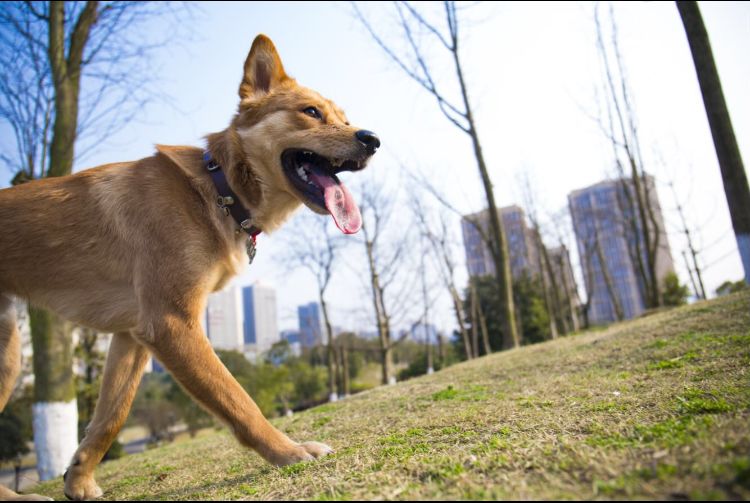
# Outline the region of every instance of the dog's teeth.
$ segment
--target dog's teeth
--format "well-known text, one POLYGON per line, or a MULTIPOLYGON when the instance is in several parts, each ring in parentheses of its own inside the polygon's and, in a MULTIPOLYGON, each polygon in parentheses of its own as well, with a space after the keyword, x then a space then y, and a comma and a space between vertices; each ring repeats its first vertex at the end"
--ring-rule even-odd
POLYGON ((305 181, 308 181, 306 170, 301 166, 300 165, 297 169, 297 173, 299 177, 305 181))

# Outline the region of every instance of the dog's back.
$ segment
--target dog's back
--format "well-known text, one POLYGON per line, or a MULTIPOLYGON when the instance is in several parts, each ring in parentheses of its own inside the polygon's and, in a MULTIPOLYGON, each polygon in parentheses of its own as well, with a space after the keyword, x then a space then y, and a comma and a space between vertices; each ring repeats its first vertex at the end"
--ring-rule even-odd
POLYGON ((0 220, 3 224, 0 248, 0 293, 18 295, 38 305, 52 309, 69 319, 109 331, 133 327, 136 310, 133 288, 136 257, 143 256, 142 249, 147 247, 151 258, 161 249, 174 249, 173 242, 160 247, 159 241, 170 240, 180 233, 187 241, 204 220, 205 203, 183 172, 164 156, 159 154, 136 162, 105 165, 65 177, 42 179, 0 191, 0 220))

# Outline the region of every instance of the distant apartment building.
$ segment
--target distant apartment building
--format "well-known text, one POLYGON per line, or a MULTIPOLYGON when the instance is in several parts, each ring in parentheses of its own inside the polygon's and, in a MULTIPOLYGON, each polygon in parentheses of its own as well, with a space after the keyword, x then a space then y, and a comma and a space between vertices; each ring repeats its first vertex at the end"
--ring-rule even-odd
POLYGON ((302 347, 300 341, 300 332, 297 330, 283 330, 280 335, 281 340, 286 341, 289 345, 292 355, 299 357, 302 352, 302 347))
POLYGON ((244 345, 243 332, 243 322, 244 316, 242 298, 242 292, 238 287, 231 286, 209 295, 207 304, 206 317, 206 333, 212 345, 215 349, 242 351, 244 345))
MULTIPOLYGON (((498 210, 501 217, 506 237, 510 261, 512 279, 518 279, 524 275, 537 276, 539 271, 538 245, 532 229, 527 225, 523 209, 516 205, 512 205, 498 210)), ((461 221, 463 238, 469 276, 495 275, 495 268, 491 253, 477 227, 481 228, 483 233, 488 234, 490 226, 488 209, 480 212, 464 216, 461 221)))
POLYGON ((324 343, 323 328, 319 303, 312 302, 304 305, 298 306, 299 338, 300 345, 303 347, 313 347, 324 343))
MULTIPOLYGON (((550 278, 547 266, 544 262, 543 249, 539 247, 541 241, 536 231, 527 224, 523 209, 516 205, 499 209, 506 235, 512 277, 515 281, 525 275, 535 279, 540 279, 540 271, 544 271, 544 278, 553 295, 557 294, 561 311, 567 319, 571 328, 578 329, 578 312, 580 303, 570 259, 567 249, 560 247, 546 249, 547 254, 554 277, 550 278)), ((476 227, 478 224, 486 234, 489 229, 489 212, 485 210, 474 214, 464 216, 462 220, 462 230, 468 270, 470 276, 495 275, 495 270, 493 260, 488 248, 476 227)))
POLYGON ((277 325, 277 307, 275 290, 271 287, 260 283, 256 283, 243 289, 243 304, 244 310, 243 339, 247 355, 252 360, 269 350, 273 344, 279 341, 280 337, 277 325))
MULTIPOLYGON (((607 276, 611 281, 611 290, 619 302, 625 320, 639 315, 646 310, 644 283, 637 267, 639 257, 647 264, 644 242, 645 235, 639 219, 635 218, 636 212, 633 184, 629 179, 621 180, 607 180, 571 193, 568 197, 587 293, 590 297, 589 320, 592 325, 611 322, 617 319, 615 306, 607 282, 607 276)), ((649 228, 649 234, 652 238, 658 234, 659 244, 656 256, 656 275, 660 284, 667 272, 675 271, 653 177, 648 176, 644 185, 656 223, 656 229, 649 228)))

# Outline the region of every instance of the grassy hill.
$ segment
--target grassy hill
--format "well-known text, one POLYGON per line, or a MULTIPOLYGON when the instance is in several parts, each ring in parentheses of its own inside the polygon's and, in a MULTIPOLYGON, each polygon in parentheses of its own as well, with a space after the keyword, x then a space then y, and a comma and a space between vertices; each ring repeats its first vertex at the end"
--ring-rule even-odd
MULTIPOLYGON (((256 454, 240 448, 228 432, 212 432, 191 440, 101 465, 96 478, 109 499, 626 499, 750 499, 750 294, 743 293, 556 340, 463 363, 435 374, 365 393, 275 422, 294 439, 327 441, 338 453, 318 462, 279 468, 267 466, 256 454)), ((61 480, 38 486, 42 493, 62 499, 61 480)))

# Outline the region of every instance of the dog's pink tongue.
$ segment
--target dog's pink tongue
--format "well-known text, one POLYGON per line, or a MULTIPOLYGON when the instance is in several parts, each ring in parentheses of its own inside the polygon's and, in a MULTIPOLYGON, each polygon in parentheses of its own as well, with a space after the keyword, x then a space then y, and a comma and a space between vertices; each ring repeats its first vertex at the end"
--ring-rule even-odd
POLYGON ((343 184, 338 184, 332 177, 325 175, 320 175, 314 171, 310 175, 314 183, 318 185, 323 191, 326 208, 332 216, 338 228, 345 234, 355 234, 361 227, 361 214, 351 194, 343 184))

